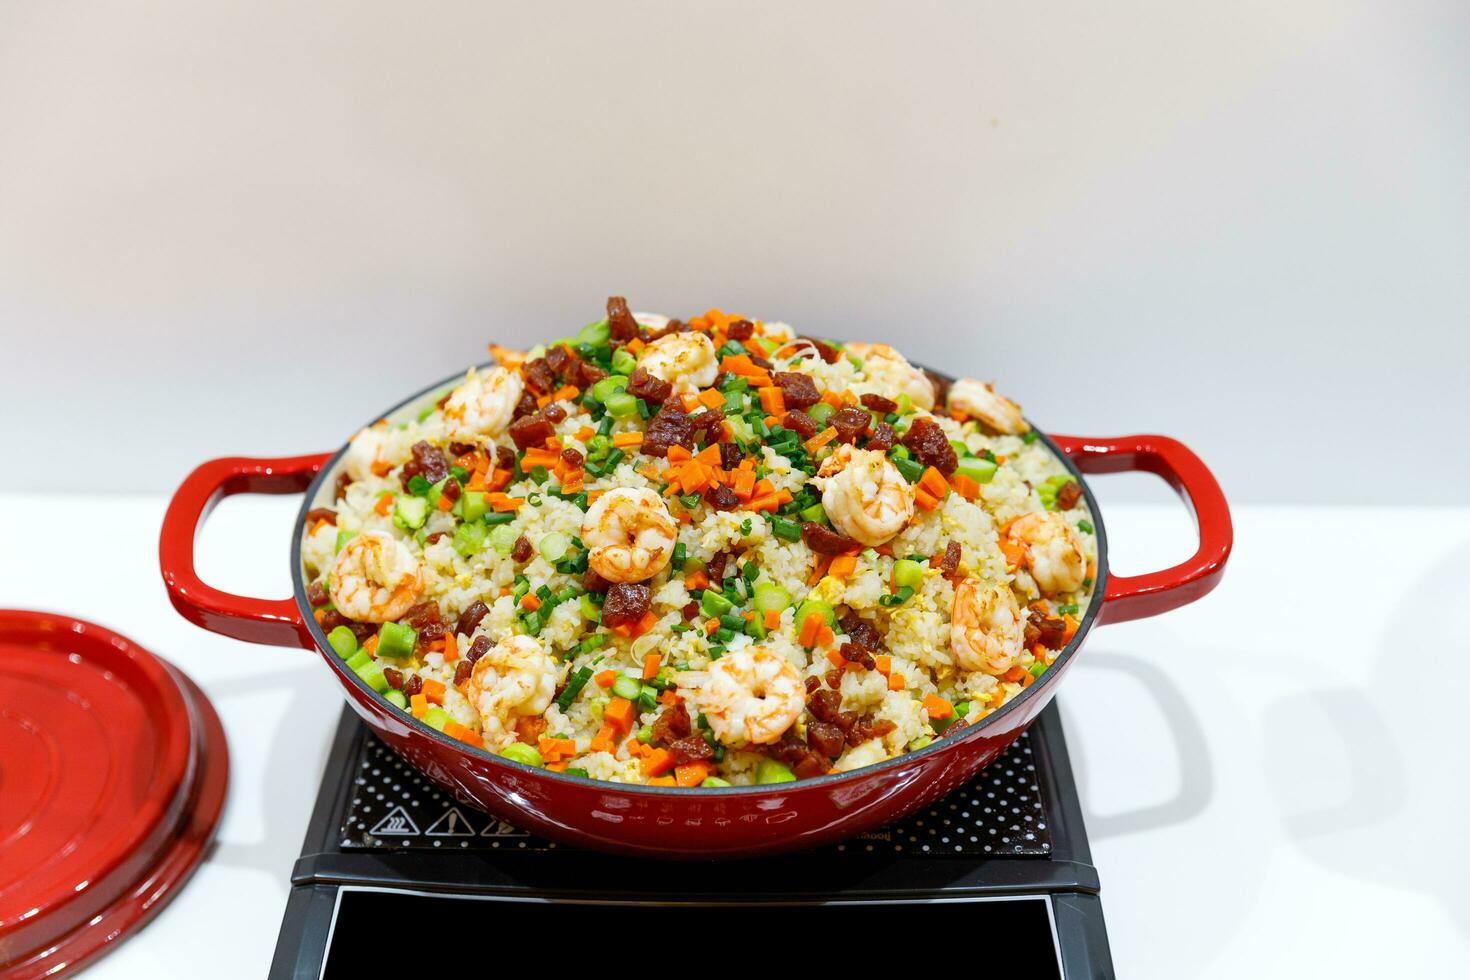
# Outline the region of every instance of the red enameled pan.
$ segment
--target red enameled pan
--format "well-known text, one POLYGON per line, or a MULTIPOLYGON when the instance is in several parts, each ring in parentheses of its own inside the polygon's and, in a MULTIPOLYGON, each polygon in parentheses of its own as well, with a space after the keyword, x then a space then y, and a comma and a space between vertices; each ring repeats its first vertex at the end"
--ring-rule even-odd
MULTIPOLYGON (((270 459, 228 457, 202 463, 179 487, 167 511, 160 541, 161 567, 172 601, 182 615, 207 629, 254 643, 314 649, 335 674, 350 703, 372 730, 419 770, 469 804, 552 840, 608 851, 659 857, 733 857, 788 851, 833 842, 893 821, 950 793, 1002 752, 1050 701, 1093 626, 1160 614, 1200 598, 1219 582, 1232 545, 1230 509, 1215 478, 1194 453, 1174 439, 1155 435, 1097 438, 1041 436, 1081 483, 1096 531, 1098 558, 1094 594, 1073 639, 1042 677, 1007 704, 957 737, 941 739, 918 751, 852 772, 771 786, 700 789, 649 787, 587 780, 513 762, 460 743, 397 710, 358 678, 332 651, 307 602, 298 551, 306 517, 321 488, 334 482, 343 452, 270 459), (204 517, 223 496, 240 493, 303 493, 307 494, 285 558, 295 588, 293 597, 266 601, 225 593, 202 582, 194 571, 193 542, 204 517), (1109 575, 1104 522, 1083 473, 1149 471, 1164 478, 1192 506, 1200 542, 1192 557, 1164 571, 1129 577, 1109 575)), ((458 379, 451 376, 382 415, 391 421, 458 379)))

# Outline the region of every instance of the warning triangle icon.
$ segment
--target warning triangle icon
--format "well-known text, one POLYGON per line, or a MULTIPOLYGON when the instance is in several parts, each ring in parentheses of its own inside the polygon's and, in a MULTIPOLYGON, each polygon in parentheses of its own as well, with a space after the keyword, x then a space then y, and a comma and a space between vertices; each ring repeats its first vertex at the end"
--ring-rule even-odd
POLYGON ((397 805, 368 832, 376 836, 388 836, 393 835, 408 836, 421 834, 419 828, 404 808, 397 805))
POLYGON ((474 837, 476 833, 462 812, 456 807, 449 807, 427 830, 424 836, 453 837, 474 837))

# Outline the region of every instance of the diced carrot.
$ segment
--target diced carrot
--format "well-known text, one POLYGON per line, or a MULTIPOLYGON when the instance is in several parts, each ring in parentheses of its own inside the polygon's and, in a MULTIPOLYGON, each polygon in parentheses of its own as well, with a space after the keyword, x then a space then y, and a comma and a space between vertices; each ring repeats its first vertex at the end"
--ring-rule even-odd
POLYGON ((763 624, 764 628, 768 630, 774 630, 780 628, 781 618, 781 611, 776 609, 768 609, 764 611, 763 624))
POLYGON ((955 492, 968 501, 974 501, 979 493, 979 484, 963 474, 957 473, 950 478, 950 483, 955 492))
POLYGON ((372 463, 370 469, 373 474, 380 477, 386 476, 392 469, 392 464, 381 460, 372 463))
POLYGON ((669 446, 667 454, 667 460, 671 464, 688 461, 693 458, 693 454, 686 448, 680 445, 669 446))
POLYGON ((707 635, 711 635, 719 629, 720 623, 719 618, 712 618, 703 623, 703 628, 707 635))
POLYGON ((572 401, 576 399, 581 392, 576 386, 566 385, 556 391, 552 396, 552 401, 572 401))
POLYGON ((585 473, 580 467, 573 470, 569 470, 561 477, 561 493, 566 494, 573 494, 578 493, 585 487, 585 473))
POLYGON ((725 404, 725 398, 724 394, 715 389, 706 389, 697 396, 698 403, 710 409, 718 410, 722 409, 725 404))
POLYGON ((554 467, 560 458, 559 453, 544 449, 532 448, 526 450, 521 462, 522 470, 528 471, 538 465, 550 469, 554 467))
POLYGON ((533 593, 526 593, 519 602, 522 609, 533 612, 539 609, 541 605, 540 599, 533 593))
POLYGON ((631 701, 623 698, 613 698, 604 709, 604 718, 616 728, 620 734, 628 734, 636 720, 636 711, 631 701))
POLYGON ((588 749, 594 752, 603 751, 611 753, 616 751, 615 740, 618 734, 614 725, 610 723, 605 723, 591 741, 588 749))
POLYGON ((635 337, 624 345, 628 349, 630 353, 637 355, 645 348, 645 342, 639 337, 635 337))
POLYGON ((953 705, 947 700, 933 693, 925 695, 922 703, 930 718, 934 720, 950 717, 953 713, 953 705))
POLYGON ((652 786, 669 787, 677 786, 675 776, 666 776, 657 777, 649 779, 646 785, 652 786))
POLYGON ((1065 614, 1064 617, 1065 628, 1063 636, 1063 642, 1070 642, 1075 635, 1080 624, 1071 614, 1065 614))
POLYGON ((375 655, 376 647, 378 644, 378 635, 374 634, 362 643, 362 647, 371 655, 375 655))
POLYGON ((615 434, 612 439, 612 444, 616 447, 623 448, 642 445, 643 437, 642 431, 630 431, 615 434))
POLYGON ((836 650, 829 650, 825 656, 833 666, 840 669, 846 666, 847 662, 840 652, 836 650))
POLYGON ((748 501, 752 498, 755 482, 755 476, 753 470, 741 470, 736 473, 732 489, 738 498, 743 501, 748 501))
POLYGON ((469 729, 457 721, 451 720, 444 724, 443 732, 451 738, 460 739, 462 733, 467 732, 469 729))
POLYGON ((503 494, 487 495, 487 499, 491 504, 492 509, 497 513, 512 512, 517 510, 526 503, 525 498, 514 498, 508 497, 503 494))
POLYGON ((442 706, 445 689, 445 685, 440 681, 433 679, 426 679, 422 681, 422 692, 428 699, 432 703, 442 706))
POLYGON ((570 765, 570 760, 563 760, 559 761, 547 763, 545 767, 548 771, 560 773, 565 773, 570 765))
POLYGON ((812 612, 807 615, 801 626, 798 638, 800 645, 806 648, 811 648, 815 644, 819 630, 825 625, 823 617, 819 612, 812 612))
POLYGON ((608 669, 599 672, 594 676, 594 680, 597 685, 604 688, 610 688, 616 680, 617 674, 615 670, 608 669))
POLYGON ((697 569, 685 576, 685 581, 686 589, 691 590, 702 590, 708 587, 710 583, 705 569, 697 569))
POLYGON ((824 646, 832 644, 835 639, 834 631, 824 623, 819 628, 816 639, 817 644, 824 646))
POLYGON ((320 626, 325 616, 326 611, 325 607, 314 611, 313 616, 319 626, 320 626))
POLYGON ((679 469, 678 481, 682 486, 686 494, 702 490, 709 483, 709 468, 697 460, 689 460, 679 469))
POLYGON ((657 622, 658 618, 651 610, 646 612, 632 628, 629 633, 630 638, 635 639, 647 633, 657 622))
POLYGON ((645 754, 640 764, 640 769, 643 775, 650 777, 659 776, 674 768, 674 758, 672 752, 664 748, 656 748, 645 754))
POLYGON ((387 516, 394 500, 394 493, 386 491, 380 495, 374 506, 374 512, 380 516, 387 516))
POLYGON ((833 558, 828 570, 828 574, 833 577, 843 579, 847 578, 854 574, 857 562, 855 556, 842 555, 833 558))
POLYGON ((675 782, 679 787, 690 788, 698 786, 714 772, 714 766, 707 761, 696 761, 675 767, 675 782))
POLYGON ((898 673, 890 673, 888 676, 888 689, 891 691, 902 691, 905 687, 905 679, 903 675, 898 673))
POLYGON ((642 674, 642 680, 650 680, 656 677, 659 671, 661 662, 661 655, 655 652, 645 655, 642 674))
POLYGON ((784 390, 778 386, 758 388, 758 396, 762 410, 769 415, 780 416, 785 414, 784 390))
POLYGON ((1004 680, 1014 683, 1020 683, 1026 672, 1023 667, 1016 665, 1008 670, 1003 676, 1004 680))
POLYGON ((918 483, 921 488, 925 489, 937 500, 942 500, 950 490, 950 486, 941 473, 935 467, 931 466, 925 469, 918 483))
POLYGON ((538 741, 537 748, 543 759, 549 763, 558 761, 576 754, 576 742, 571 739, 561 739, 542 737, 538 741))
POLYGON ((875 670, 886 677, 891 673, 891 656, 887 655, 875 655, 873 659, 875 664, 875 670))
POLYGON ((932 511, 936 509, 938 505, 938 500, 930 494, 924 488, 920 487, 915 490, 915 504, 921 509, 927 511, 932 511))
POLYGON ((754 498, 747 504, 747 508, 754 511, 768 510, 773 512, 779 509, 782 503, 779 494, 774 493, 770 493, 754 498))
POLYGON ((814 453, 835 439, 838 435, 837 430, 833 427, 829 426, 821 432, 805 442, 805 447, 809 452, 814 453))
POLYGON ((410 707, 413 717, 420 720, 424 718, 426 714, 428 705, 427 699, 423 692, 410 697, 410 707))
POLYGON ((441 494, 436 505, 438 509, 443 512, 447 512, 451 510, 455 502, 450 499, 448 495, 441 494))
POLYGON ((447 663, 452 663, 458 659, 458 644, 455 635, 451 633, 446 633, 441 642, 444 659, 447 663))
POLYGON ((509 469, 497 469, 492 474, 486 485, 487 490, 493 492, 503 491, 512 482, 512 471, 509 469))
POLYGON ((589 441, 596 433, 592 427, 583 425, 574 435, 580 441, 585 443, 589 441))

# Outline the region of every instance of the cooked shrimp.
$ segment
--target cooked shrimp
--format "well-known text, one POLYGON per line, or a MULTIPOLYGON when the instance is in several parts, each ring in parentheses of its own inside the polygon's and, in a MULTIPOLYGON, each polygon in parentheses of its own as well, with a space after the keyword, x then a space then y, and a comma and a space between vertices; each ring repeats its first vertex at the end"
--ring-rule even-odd
POLYGON ((669 562, 675 546, 676 526, 659 494, 649 488, 624 488, 613 489, 600 497, 585 513, 580 537, 588 550, 588 566, 609 582, 638 582, 652 577, 669 562))
POLYGON ((472 443, 494 438, 503 433, 510 422, 523 391, 523 382, 518 371, 504 367, 496 367, 482 373, 470 368, 464 382, 452 391, 443 411, 450 438, 456 441, 472 443))
POLYGON ((364 531, 348 541, 337 556, 332 569, 330 595, 337 610, 348 618, 361 622, 381 623, 395 620, 404 615, 415 602, 423 586, 423 567, 410 549, 390 533, 379 531, 364 531))
POLYGON ((1005 531, 1008 540, 1023 550, 1032 577, 1042 592, 1047 595, 1073 592, 1081 587, 1086 574, 1087 560, 1083 552, 1082 539, 1064 517, 1054 512, 1033 512, 1021 516, 1009 524, 1005 531))
POLYGON ((911 487, 891 461, 882 452, 859 449, 843 444, 821 465, 819 476, 827 478, 822 493, 823 508, 836 529, 865 545, 876 546, 884 543, 904 528, 913 515, 914 499, 911 487))
POLYGON ((648 344, 637 362, 651 374, 672 384, 676 392, 692 392, 712 384, 718 372, 718 362, 714 346, 707 335, 697 332, 681 332, 666 335, 648 344))
POLYGON ((951 613, 951 648, 957 662, 962 669, 1001 675, 1016 665, 1024 647, 1024 620, 1015 595, 1008 586, 992 584, 982 586, 976 579, 967 577, 956 584, 951 613))
POLYGON ((882 392, 886 397, 895 398, 900 393, 907 394, 915 407, 928 411, 934 407, 935 397, 934 386, 924 372, 915 367, 898 351, 886 344, 858 342, 846 344, 846 351, 862 360, 864 372, 870 380, 880 384, 885 388, 882 392))
POLYGON ((1023 417, 1020 406, 995 391, 992 385, 973 379, 966 378, 955 381, 950 387, 948 399, 949 408, 976 418, 1001 434, 1022 434, 1030 428, 1023 417))
POLYGON ((408 460, 410 452, 409 447, 398 435, 396 431, 385 426, 374 426, 362 430, 352 437, 344 457, 345 473, 355 481, 363 479, 370 475, 383 476, 395 466, 408 460))
POLYGON ((727 653, 711 664, 705 684, 698 692, 697 701, 714 735, 730 745, 775 743, 791 727, 805 707, 805 689, 798 670, 786 659, 759 645, 727 653))
POLYGON ((526 635, 513 635, 492 647, 476 661, 463 693, 480 714, 484 740, 489 747, 498 749, 516 740, 515 721, 518 717, 535 717, 545 713, 554 696, 561 671, 552 657, 537 639, 526 635))

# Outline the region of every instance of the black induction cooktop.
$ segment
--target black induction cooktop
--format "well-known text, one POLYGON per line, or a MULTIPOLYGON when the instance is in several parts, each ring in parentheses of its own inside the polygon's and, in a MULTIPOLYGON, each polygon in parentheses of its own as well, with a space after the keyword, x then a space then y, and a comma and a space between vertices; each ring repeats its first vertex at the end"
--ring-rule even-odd
POLYGON ((670 862, 599 855, 542 840, 468 806, 433 785, 379 741, 345 707, 293 880, 270 976, 301 978, 377 975, 432 965, 435 976, 455 975, 456 958, 466 967, 495 967, 497 950, 569 955, 561 946, 589 925, 600 926, 627 923, 630 953, 689 935, 709 935, 719 916, 737 914, 741 922, 817 931, 864 921, 881 930, 924 915, 974 913, 978 942, 1010 936, 1005 949, 1026 951, 1026 977, 1113 977, 1100 900, 1059 718, 1054 703, 1010 749, 965 786, 925 812, 838 845, 792 855, 736 861, 670 862), (469 939, 418 944, 403 938, 415 935, 469 939))

